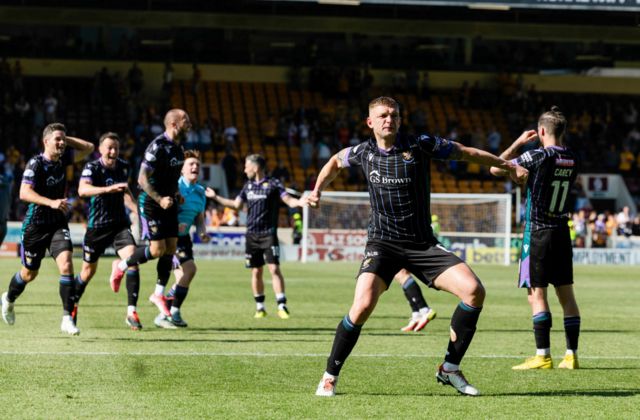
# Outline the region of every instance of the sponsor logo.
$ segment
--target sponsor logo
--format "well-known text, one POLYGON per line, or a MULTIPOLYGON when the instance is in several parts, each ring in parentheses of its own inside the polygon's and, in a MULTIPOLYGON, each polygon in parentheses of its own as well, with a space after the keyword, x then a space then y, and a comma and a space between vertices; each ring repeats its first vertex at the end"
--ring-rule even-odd
POLYGON ((266 199, 267 197, 267 195, 266 194, 262 194, 251 191, 247 194, 247 199, 250 200, 257 200, 266 199))
POLYGON ((386 176, 382 176, 377 170, 374 170, 369 173, 369 181, 374 184, 393 185, 402 185, 411 183, 411 178, 409 177, 395 178, 386 176))
POLYGON ((59 177, 51 176, 46 179, 46 185, 49 186, 53 186, 62 182, 63 182, 65 177, 62 173, 59 177))
POLYGON ((172 167, 178 166, 182 166, 184 162, 183 160, 180 160, 176 158, 171 158, 173 159, 170 159, 169 165, 172 167))
POLYGON ((365 255, 367 257, 374 257, 379 255, 378 251, 367 251, 365 255))
POLYGON ((107 178, 105 181, 105 185, 108 186, 110 186, 114 184, 114 180, 111 178, 107 178))

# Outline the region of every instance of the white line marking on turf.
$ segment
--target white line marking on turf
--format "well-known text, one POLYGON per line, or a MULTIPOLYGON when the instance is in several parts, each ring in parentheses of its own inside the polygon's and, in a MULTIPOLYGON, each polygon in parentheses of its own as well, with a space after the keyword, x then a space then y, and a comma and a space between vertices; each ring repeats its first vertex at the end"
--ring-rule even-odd
MULTIPOLYGON (((197 357, 327 357, 327 353, 293 353, 229 352, 95 352, 71 351, 67 352, 63 351, 58 352, 52 351, 0 351, 0 355, 39 355, 62 356, 174 356, 197 357)), ((349 357, 377 358, 381 357, 388 358, 428 358, 439 357, 442 355, 414 354, 382 354, 353 354, 349 357)), ((579 359, 604 360, 640 360, 640 356, 585 356, 581 355, 579 359)), ((465 358, 496 359, 519 359, 527 355, 466 355, 465 358)))

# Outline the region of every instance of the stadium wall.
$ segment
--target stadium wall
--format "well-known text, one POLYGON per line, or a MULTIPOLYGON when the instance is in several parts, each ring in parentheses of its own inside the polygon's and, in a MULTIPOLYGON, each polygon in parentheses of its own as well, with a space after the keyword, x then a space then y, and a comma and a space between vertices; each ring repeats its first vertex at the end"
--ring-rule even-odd
MULTIPOLYGON (((525 85, 535 84, 537 91, 576 93, 631 94, 640 94, 640 78, 575 75, 570 74, 556 75, 523 74, 525 85)), ((65 60, 61 59, 42 59, 11 57, 9 61, 20 60, 26 76, 57 77, 92 77, 105 66, 111 72, 119 72, 124 76, 131 67, 132 61, 65 60)), ((230 81, 252 81, 286 83, 290 68, 282 66, 216 65, 210 64, 199 64, 203 80, 230 81)), ((496 73, 429 71, 428 75, 430 89, 458 89, 466 81, 472 84, 478 81, 482 87, 493 86, 496 82, 496 73)), ((139 62, 138 64, 144 75, 144 88, 147 94, 155 95, 161 91, 164 62, 139 62)), ((193 70, 191 63, 173 63, 175 80, 188 80, 192 78, 193 70)), ((395 70, 372 70, 376 85, 391 86, 395 70)), ((302 72, 308 72, 307 68, 302 72)))

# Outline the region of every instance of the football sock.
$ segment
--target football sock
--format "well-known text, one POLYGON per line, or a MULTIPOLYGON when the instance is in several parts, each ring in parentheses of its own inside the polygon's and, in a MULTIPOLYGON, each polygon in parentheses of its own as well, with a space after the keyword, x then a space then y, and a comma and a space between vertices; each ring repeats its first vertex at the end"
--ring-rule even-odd
POLYGON ((11 279, 8 290, 7 296, 8 302, 13 302, 21 295, 25 288, 27 283, 22 279, 19 272, 16 272, 11 279))
POLYGON ((122 271, 126 270, 128 267, 137 265, 145 263, 149 260, 153 259, 150 250, 148 246, 144 247, 137 247, 134 252, 130 257, 125 260, 121 260, 117 267, 122 271))
POLYGON ((59 293, 62 301, 63 309, 63 315, 70 315, 73 310, 74 306, 74 298, 75 294, 74 289, 75 289, 74 285, 73 274, 67 275, 61 275, 59 281, 59 293))
POLYGON ((83 294, 88 283, 82 280, 80 275, 75 276, 75 294, 74 299, 76 304, 79 302, 83 294))
POLYGON ((447 351, 445 358, 445 362, 455 365, 459 365, 471 342, 475 333, 478 320, 482 308, 474 307, 463 302, 460 302, 453 314, 451 320, 451 335, 447 351))
POLYGON ((136 306, 134 305, 128 305, 127 310, 127 315, 129 316, 133 315, 134 312, 136 312, 136 306))
POLYGON ((422 308, 428 308, 427 302, 425 300, 421 290, 416 281, 410 276, 406 282, 402 286, 405 296, 409 303, 411 307, 413 312, 417 312, 422 308))
POLYGON ((537 350, 536 355, 550 355, 550 330, 552 326, 552 314, 549 312, 540 312, 533 315, 533 327, 536 346, 537 350))
POLYGON ((355 325, 350 319, 347 314, 340 322, 337 327, 335 336, 331 352, 327 362, 327 367, 326 372, 337 377, 345 361, 351 352, 357 342, 361 331, 362 325, 355 325))
POLYGON ((278 309, 282 309, 286 308, 287 299, 284 293, 277 293, 276 296, 276 300, 278 305, 278 309))
POLYGON ((564 324, 567 350, 573 354, 577 352, 578 346, 578 342, 580 330, 581 320, 580 316, 576 316, 572 317, 564 317, 564 324))
POLYGON ((176 285, 175 288, 174 296, 172 304, 172 308, 180 308, 188 293, 189 288, 178 285, 176 285))
POLYGON ((138 300, 140 285, 140 278, 138 270, 134 270, 128 269, 126 272, 126 282, 128 305, 134 307, 134 311, 138 300))
POLYGON ((157 285, 162 286, 162 290, 160 294, 164 294, 164 289, 167 284, 170 277, 173 261, 173 255, 163 255, 158 259, 156 268, 157 272, 157 285))
POLYGON ((256 304, 256 310, 260 311, 265 309, 264 300, 265 302, 265 295, 261 294, 263 295, 255 295, 254 297, 256 304))

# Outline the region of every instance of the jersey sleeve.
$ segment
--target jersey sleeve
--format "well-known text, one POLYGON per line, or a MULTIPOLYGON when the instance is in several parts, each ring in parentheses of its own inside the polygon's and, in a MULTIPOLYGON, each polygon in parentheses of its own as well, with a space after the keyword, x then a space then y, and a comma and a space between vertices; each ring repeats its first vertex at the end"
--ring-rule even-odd
POLYGON ((421 151, 434 158, 444 160, 449 158, 454 150, 454 142, 445 138, 423 134, 416 138, 416 141, 421 151))
POLYGON ((86 182, 90 184, 93 184, 94 171, 94 167, 91 163, 87 163, 84 167, 81 174, 80 180, 84 180, 86 182))
POLYGON ((276 178, 272 179, 274 189, 277 193, 279 197, 282 197, 289 194, 285 190, 284 186, 280 180, 276 178))
POLYGON ((163 152, 163 148, 156 142, 154 140, 147 148, 144 155, 141 165, 146 167, 152 170, 155 170, 163 152))
POLYGON ((538 149, 534 150, 531 150, 524 153, 517 158, 513 159, 511 162, 523 167, 529 170, 538 168, 544 161, 549 155, 547 149, 538 149))
POLYGON ((347 168, 353 166, 362 166, 362 161, 365 151, 366 141, 355 146, 347 148, 343 158, 343 167, 347 168))
POLYGON ((242 202, 247 202, 247 192, 248 188, 246 187, 250 184, 247 182, 243 187, 239 194, 238 194, 237 198, 240 198, 242 202))
POLYGON ((37 160, 34 158, 29 160, 24 170, 22 179, 22 183, 26 184, 35 185, 36 173, 40 170, 40 166, 37 160))

